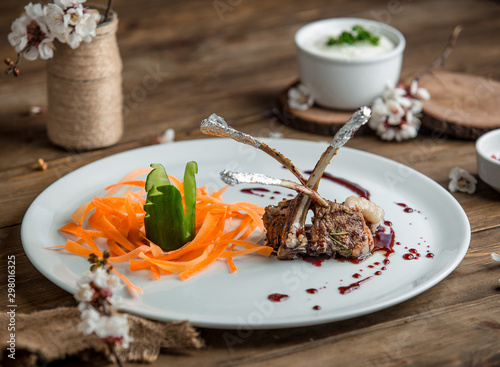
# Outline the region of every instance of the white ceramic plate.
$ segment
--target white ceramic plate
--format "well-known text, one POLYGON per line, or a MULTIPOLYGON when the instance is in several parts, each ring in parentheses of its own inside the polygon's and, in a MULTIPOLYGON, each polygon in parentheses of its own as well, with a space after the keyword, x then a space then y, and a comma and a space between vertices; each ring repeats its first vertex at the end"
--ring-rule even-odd
MULTIPOLYGON (((157 320, 188 320, 194 325, 203 327, 244 329, 293 327, 330 322, 366 314, 389 307, 413 297, 434 286, 454 270, 466 253, 470 239, 470 226, 466 215, 454 198, 438 184, 416 171, 396 162, 358 150, 342 148, 326 171, 359 184, 371 192, 371 200, 386 209, 385 219, 392 222, 396 237, 395 253, 389 257, 390 263, 379 277, 374 275, 382 265, 374 265, 385 258, 380 252, 358 265, 349 262, 327 261, 318 267, 304 261, 280 261, 253 254, 234 259, 239 271, 230 275, 225 262, 219 261, 200 274, 184 282, 173 276, 165 276, 160 280, 152 280, 147 271, 129 272, 126 265, 116 267, 145 292, 137 298, 124 293, 123 310, 157 320), (352 277, 356 273, 373 277, 348 294, 341 294, 339 288, 360 280, 352 277), (290 298, 278 304, 266 299, 272 293, 286 294, 290 298), (413 247, 423 256, 415 260, 407 261, 402 258, 413 247), (416 210, 412 213, 406 213, 395 203, 404 203, 416 210), (306 293, 311 287, 319 291, 315 294, 306 293), (426 257, 427 251, 434 253, 433 259, 426 257), (320 306, 320 310, 313 310, 313 306, 320 306)), ((29 259, 44 276, 65 290, 72 292, 75 281, 89 266, 85 259, 60 251, 46 250, 42 247, 64 244, 65 238, 57 230, 69 220, 71 213, 82 203, 104 193, 103 188, 116 182, 130 170, 156 162, 164 164, 170 174, 182 177, 186 161, 195 160, 199 164, 198 186, 207 185, 209 190, 223 187, 218 175, 223 169, 263 173, 277 177, 293 179, 292 175, 267 155, 253 148, 226 139, 207 139, 146 147, 122 153, 91 163, 59 179, 39 195, 27 211, 22 224, 22 242, 29 259)), ((267 141, 288 157, 302 170, 312 169, 327 144, 297 140, 278 139, 267 141)), ((226 202, 242 200, 254 202, 262 206, 279 201, 283 195, 263 193, 264 197, 242 193, 241 186, 228 188, 223 197, 226 202)), ((319 191, 327 199, 342 201, 353 193, 347 188, 323 179, 319 191)))

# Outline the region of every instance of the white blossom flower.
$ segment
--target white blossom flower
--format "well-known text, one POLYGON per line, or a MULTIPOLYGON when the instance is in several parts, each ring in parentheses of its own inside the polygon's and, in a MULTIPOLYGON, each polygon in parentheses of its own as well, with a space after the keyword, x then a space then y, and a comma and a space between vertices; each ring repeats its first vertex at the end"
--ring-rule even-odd
MULTIPOLYGON (((500 254, 495 253, 491 253, 491 255, 490 256, 492 261, 500 262, 500 254)), ((499 281, 497 282, 499 282, 498 286, 500 287, 500 278, 499 281)))
POLYGON ((175 138, 175 131, 173 128, 169 128, 161 135, 156 138, 158 139, 156 139, 159 144, 163 144, 170 143, 174 142, 175 138))
POLYGON ((75 298, 81 302, 90 302, 95 291, 90 284, 92 283, 95 287, 98 287, 101 292, 105 293, 109 303, 114 304, 119 304, 122 299, 115 294, 124 287, 120 278, 113 273, 108 272, 106 268, 102 267, 98 267, 95 271, 88 271, 82 275, 82 277, 77 280, 75 291, 75 298))
POLYGON ((418 135, 418 131, 419 125, 415 124, 405 123, 407 124, 402 124, 399 129, 396 129, 395 134, 395 140, 399 142, 401 141, 408 140, 414 138, 418 135))
POLYGON ((85 0, 54 0, 54 3, 60 7, 61 9, 65 10, 68 8, 78 6, 78 5, 83 3, 87 1, 85 0))
POLYGON ((116 314, 109 316, 102 316, 99 321, 99 326, 95 330, 96 335, 102 338, 117 338, 121 339, 121 343, 124 348, 128 348, 129 344, 134 339, 129 336, 129 327, 128 323, 127 314, 116 314))
POLYGON ((475 192, 477 180, 469 173, 466 170, 459 167, 454 167, 451 171, 449 177, 450 178, 449 189, 452 192, 460 191, 461 192, 466 192, 470 194, 475 192))
POLYGON ((382 140, 392 140, 401 141, 410 139, 416 137, 421 124, 420 119, 415 115, 422 112, 422 102, 418 99, 411 96, 405 88, 401 86, 393 87, 388 85, 382 96, 375 99, 372 108, 372 115, 369 121, 369 125, 377 134, 382 140))
POLYGON ((314 100, 311 93, 307 87, 303 84, 299 83, 298 85, 289 89, 287 93, 288 99, 288 105, 293 109, 301 111, 304 111, 310 108, 314 104, 314 100))
POLYGON ((411 99, 411 103, 407 106, 407 110, 408 110, 415 114, 422 112, 423 107, 423 103, 420 100, 416 99, 411 99))
POLYGON ((80 302, 90 302, 95 292, 92 288, 91 288, 89 283, 84 283, 80 284, 79 285, 77 281, 77 286, 75 290, 75 299, 80 302))
POLYGON ((70 26, 75 27, 79 24, 83 17, 83 7, 80 3, 74 7, 69 7, 71 8, 66 9, 64 17, 65 23, 70 26))
POLYGON ((387 108, 384 102, 384 101, 381 97, 377 97, 374 101, 373 105, 372 106, 372 115, 370 119, 369 120, 368 124, 373 130, 377 130, 380 125, 385 123, 387 119, 388 115, 387 114, 387 108))
POLYGON ((407 92, 404 87, 403 87, 399 85, 395 87, 392 85, 388 83, 385 87, 384 91, 382 94, 382 98, 388 100, 388 99, 392 99, 398 101, 398 102, 404 98, 407 94, 407 92))
POLYGON ((94 332, 99 329, 99 325, 101 322, 101 317, 100 313, 91 307, 87 307, 87 308, 81 311, 81 322, 77 325, 77 329, 83 333, 84 335, 88 335, 94 332))
POLYGON ((59 6, 51 3, 46 6, 47 20, 47 24, 49 28, 53 33, 56 38, 62 43, 66 43, 66 40, 71 30, 68 26, 65 17, 65 13, 63 9, 59 6))
POLYGON ((29 115, 32 116, 33 116, 45 113, 46 110, 45 107, 41 106, 37 106, 33 105, 34 106, 30 106, 29 111, 29 115))
POLYGON ((415 127, 417 134, 420 127, 421 123, 420 119, 416 117, 413 111, 409 110, 406 113, 405 119, 406 121, 406 125, 410 125, 414 127, 414 129, 415 127))
POLYGON ((392 99, 385 101, 378 97, 374 102, 372 109, 372 116, 373 120, 372 125, 376 124, 377 127, 380 122, 391 124, 389 125, 399 125, 400 122, 405 113, 405 111, 401 105, 396 100, 392 99))
POLYGON ((283 133, 282 133, 278 131, 272 131, 269 133, 269 137, 272 138, 283 138, 283 133))
POLYGON ((94 9, 87 9, 82 6, 82 1, 63 1, 59 0, 54 4, 47 5, 47 21, 50 29, 61 43, 65 43, 74 49, 78 47, 82 41, 89 42, 95 37, 97 24, 100 20, 100 15, 98 11, 94 9))
POLYGON ((387 117, 387 122, 391 125, 399 125, 403 116, 405 115, 405 111, 401 105, 400 103, 399 103, 395 100, 388 100, 386 104, 387 112, 386 111, 387 117))
POLYGON ((127 315, 117 313, 116 298, 113 293, 123 286, 120 278, 109 270, 113 267, 108 267, 107 261, 109 257, 109 253, 104 252, 101 259, 95 255, 89 256, 89 261, 93 264, 88 272, 83 274, 77 282, 75 297, 80 302, 78 308, 81 314, 81 320, 77 327, 84 335, 95 334, 100 338, 111 348, 116 344, 120 344, 126 349, 133 339, 129 334, 129 328, 127 315))
POLYGON ((418 80, 415 79, 411 81, 410 92, 411 95, 420 99, 426 100, 430 99, 430 94, 427 89, 423 88, 419 86, 418 80))
POLYGON ((91 42, 96 35, 96 31, 97 25, 100 22, 101 16, 98 10, 92 9, 84 9, 83 14, 79 22, 75 27, 75 31, 79 34, 83 41, 87 43, 91 42))
POLYGON ((388 128, 381 124, 377 130, 377 135, 383 140, 391 141, 395 139, 395 129, 393 128, 388 128))
POLYGON ((120 279, 116 274, 108 272, 107 268, 102 267, 98 267, 93 273, 93 277, 92 282, 98 287, 104 289, 110 289, 113 293, 123 288, 123 284, 120 279))
POLYGON ((25 8, 25 13, 15 20, 11 26, 11 32, 8 36, 9 43, 13 46, 16 52, 22 53, 27 60, 34 60, 39 57, 42 59, 50 59, 53 55, 53 36, 50 32, 46 22, 46 8, 39 4, 35 4, 29 3, 25 8))

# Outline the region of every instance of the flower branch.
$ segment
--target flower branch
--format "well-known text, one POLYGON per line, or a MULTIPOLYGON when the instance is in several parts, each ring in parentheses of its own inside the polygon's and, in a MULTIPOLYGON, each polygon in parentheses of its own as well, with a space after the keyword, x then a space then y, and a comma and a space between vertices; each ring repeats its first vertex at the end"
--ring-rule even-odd
POLYGON ((446 47, 439 57, 434 60, 427 68, 409 81, 398 85, 395 87, 388 85, 382 96, 375 99, 372 109, 373 113, 369 123, 369 125, 381 139, 401 141, 417 137, 421 122, 420 118, 423 108, 423 101, 430 99, 430 93, 425 89, 420 86, 419 81, 422 77, 428 74, 438 67, 443 65, 456 44, 457 39, 462 29, 461 25, 454 28, 446 47))
MULTIPOLYGON (((17 58, 15 62, 8 58, 4 60, 8 67, 6 71, 7 74, 19 75, 19 64, 21 56, 28 60, 43 59, 51 59, 55 48, 54 43, 56 39, 60 42, 68 44, 71 48, 75 49, 83 42, 89 43, 96 35, 96 28, 102 19, 98 10, 85 7, 81 5, 87 0, 54 0, 54 2, 46 5, 29 3, 24 9, 24 13, 12 23, 8 38, 9 42, 14 48, 17 53, 17 58)), ((109 13, 112 1, 110 0, 107 11, 109 13)))
POLYGON ((438 67, 443 66, 451 52, 455 46, 457 40, 459 35, 463 29, 462 25, 457 25, 454 29, 444 50, 441 55, 436 58, 429 66, 416 77, 414 79, 418 81, 424 76, 428 74, 438 67))
POLYGON ((94 333, 107 345, 111 353, 115 358, 118 365, 124 366, 117 352, 116 348, 119 344, 124 348, 128 348, 129 344, 133 339, 129 335, 129 328, 127 315, 118 313, 117 306, 120 302, 120 298, 115 294, 124 287, 119 277, 112 272, 113 267, 108 264, 109 252, 104 251, 101 259, 94 254, 90 254, 88 260, 92 264, 90 270, 81 277, 77 282, 75 293, 76 300, 80 302, 78 307, 81 313, 81 321, 77 327, 85 336, 94 333))
POLYGON ((105 14, 103 21, 103 23, 108 21, 109 19, 109 15, 111 11, 113 2, 113 0, 108 0, 108 3, 105 14))

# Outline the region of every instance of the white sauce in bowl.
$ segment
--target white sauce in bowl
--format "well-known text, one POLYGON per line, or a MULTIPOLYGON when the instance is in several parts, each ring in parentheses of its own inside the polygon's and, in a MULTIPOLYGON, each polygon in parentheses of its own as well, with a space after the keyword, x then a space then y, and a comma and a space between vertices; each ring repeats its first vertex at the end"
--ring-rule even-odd
POLYGON ((312 46, 326 56, 336 58, 347 60, 362 59, 368 59, 376 55, 379 55, 390 51, 395 48, 395 44, 385 36, 381 35, 376 35, 379 37, 379 41, 378 45, 374 45, 368 41, 360 41, 353 44, 338 44, 330 46, 327 43, 330 37, 338 37, 338 33, 337 35, 325 35, 316 40, 311 46, 312 46))

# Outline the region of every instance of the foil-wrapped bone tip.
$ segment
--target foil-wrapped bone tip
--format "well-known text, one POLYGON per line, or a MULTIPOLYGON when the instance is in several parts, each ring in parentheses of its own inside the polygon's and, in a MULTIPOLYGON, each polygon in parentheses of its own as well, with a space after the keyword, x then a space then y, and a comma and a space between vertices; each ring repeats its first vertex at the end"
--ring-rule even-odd
POLYGON ((209 126, 214 124, 218 124, 224 126, 224 127, 228 127, 228 125, 226 121, 221 117, 214 113, 215 114, 211 114, 207 119, 202 120, 202 122, 201 126, 209 126))
POLYGON ((225 120, 221 117, 215 114, 211 114, 208 118, 202 120, 200 127, 200 130, 205 133, 216 135, 220 135, 224 133, 229 127, 225 120))
POLYGON ((225 171, 220 172, 220 177, 223 182, 228 185, 233 186, 238 184, 238 181, 234 176, 233 172, 227 170, 223 170, 225 171))
POLYGON ((252 183, 266 185, 280 185, 283 180, 270 177, 263 174, 255 173, 236 172, 225 170, 220 173, 220 177, 223 182, 231 186, 243 183, 252 183))
POLYGON ((335 148, 339 148, 344 145, 347 141, 351 139, 356 131, 362 126, 367 123, 371 115, 371 108, 364 106, 355 111, 351 118, 344 124, 336 134, 330 145, 335 148))
POLYGON ((260 149, 262 144, 260 141, 249 135, 241 132, 228 125, 226 121, 221 117, 215 114, 211 114, 207 119, 202 120, 200 127, 201 132, 209 135, 230 138, 242 143, 253 146, 260 149))
POLYGON ((369 118, 371 115, 371 109, 369 107, 365 106, 364 106, 360 108, 359 109, 360 113, 366 117, 369 118))

